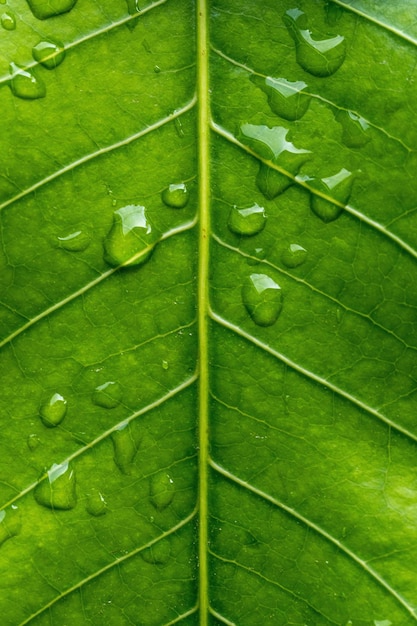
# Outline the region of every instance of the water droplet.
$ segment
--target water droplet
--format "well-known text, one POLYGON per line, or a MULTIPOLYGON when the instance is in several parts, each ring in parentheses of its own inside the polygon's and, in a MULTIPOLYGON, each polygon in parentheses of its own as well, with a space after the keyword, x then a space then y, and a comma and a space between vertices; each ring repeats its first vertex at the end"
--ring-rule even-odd
POLYGON ((155 508, 161 511, 163 510, 172 502, 175 492, 174 482, 171 476, 165 472, 160 472, 151 477, 150 486, 150 501, 155 508))
POLYGON ((335 115, 336 120, 342 125, 342 139, 346 146, 353 148, 358 148, 362 147, 369 142, 370 138, 368 131, 369 127, 369 123, 362 117, 351 111, 345 110, 338 110, 335 115))
POLYGON ((43 403, 40 408, 40 417, 44 425, 49 428, 55 427, 63 421, 67 411, 67 402, 61 394, 55 392, 51 398, 43 403))
POLYGON ((252 75, 251 80, 267 95, 270 108, 274 113, 283 118, 292 121, 300 119, 306 112, 310 103, 310 97, 302 92, 307 86, 306 82, 300 81, 291 82, 283 78, 263 77, 256 75, 252 75))
POLYGON ((169 364, 167 360, 163 360, 162 363, 162 367, 164 370, 168 370, 169 366, 169 364))
POLYGON ((326 178, 318 179, 313 179, 309 184, 322 193, 335 199, 338 205, 311 192, 310 198, 311 208, 316 215, 326 223, 333 221, 340 215, 343 210, 343 206, 347 203, 350 195, 354 177, 352 173, 343 167, 337 174, 326 178))
POLYGON ((96 489, 93 489, 88 495, 86 503, 86 511, 91 515, 95 517, 104 516, 107 512, 107 503, 102 493, 96 489))
POLYGON ((88 247, 90 243, 90 239, 89 235, 84 232, 80 231, 76 231, 66 236, 61 237, 57 237, 59 247, 69 251, 75 252, 84 250, 88 247))
POLYGON ((171 551, 170 543, 168 539, 164 539, 159 541, 150 547, 140 553, 143 560, 150 564, 163 565, 167 563, 170 559, 171 551))
POLYGON ((159 73, 161 72, 161 68, 157 65, 154 66, 154 71, 155 73, 159 73))
POLYGON ((113 381, 109 381, 97 387, 94 391, 92 397, 93 402, 97 405, 105 408, 110 409, 114 408, 120 404, 122 397, 122 389, 119 383, 113 381))
POLYGON ((271 200, 281 194, 295 182, 292 179, 261 162, 259 170, 256 178, 256 182, 259 189, 267 199, 271 200))
POLYGON ((307 255, 307 251, 301 246, 297 244, 290 244, 288 248, 284 252, 282 256, 282 261, 286 266, 290 268, 294 268, 299 266, 305 262, 307 255))
POLYGON ((286 170, 292 173, 297 172, 301 165, 305 163, 308 158, 309 150, 301 149, 296 148, 293 143, 286 139, 289 129, 279 126, 271 128, 265 125, 242 124, 239 133, 241 139, 252 147, 265 159, 272 160, 286 170))
POLYGON ((76 4, 77 0, 27 0, 30 8, 35 17, 42 20, 69 12, 76 4))
POLYGON ((27 439, 27 443, 28 447, 31 451, 33 451, 38 448, 41 442, 41 441, 37 434, 30 434, 27 439))
POLYGON ((288 30, 296 45, 296 55, 297 61, 303 69, 313 75, 321 77, 330 76, 338 70, 344 61, 346 53, 345 37, 339 35, 329 36, 325 39, 313 39, 311 31, 307 29, 307 22, 304 12, 297 9, 289 9, 284 16, 283 20, 288 30))
POLYGON ((54 69, 62 63, 65 57, 65 51, 64 46, 60 43, 55 42, 51 40, 43 40, 33 47, 32 51, 32 55, 34 59, 48 69, 54 69))
POLYGON ((178 184, 171 184, 162 192, 161 196, 164 203, 169 207, 179 209, 183 208, 187 205, 189 198, 189 193, 185 184, 183 182, 178 184))
POLYGON ((185 132, 184 132, 182 123, 178 116, 174 119, 174 123, 176 130, 177 134, 181 139, 185 136, 185 132))
POLYGON ((230 211, 228 222, 228 226, 231 231, 236 234, 246 236, 252 236, 257 234, 262 231, 265 226, 267 217, 264 208, 255 203, 252 207, 241 209, 235 206, 230 211))
POLYGON ((20 532, 21 528, 21 521, 20 512, 17 506, 13 506, 6 509, 0 510, 0 546, 9 539, 15 536, 20 532))
POLYGON ((45 97, 46 93, 46 88, 43 82, 35 75, 34 70, 25 70, 12 62, 9 69, 11 76, 9 84, 13 94, 18 97, 24 99, 37 99, 45 97))
POLYGON ((112 439, 114 451, 114 460, 117 466, 122 473, 128 475, 130 474, 133 466, 133 462, 138 450, 138 445, 134 437, 129 423, 124 421, 112 434, 112 439))
POLYGON ((9 11, 5 11, 1 16, 1 24, 4 29, 10 31, 12 31, 16 29, 16 21, 15 17, 13 13, 9 11))
POLYGON ((247 264, 251 266, 258 265, 262 260, 266 258, 266 254, 267 254, 265 249, 261 247, 256 247, 251 250, 246 251, 254 258, 247 258, 247 264))
POLYGON ((242 288, 242 300, 251 318, 257 325, 266 327, 274 324, 278 318, 282 308, 282 292, 280 286, 271 278, 264 274, 251 274, 245 282, 242 288))
POLYGON ((74 508, 77 502, 76 491, 75 471, 70 467, 68 461, 61 464, 53 464, 51 468, 47 472, 47 477, 39 482, 34 491, 34 497, 39 504, 50 509, 63 510, 69 510, 74 508))
POLYGON ((126 0, 127 6, 128 11, 130 15, 134 15, 138 13, 140 13, 141 10, 139 6, 139 0, 126 0))
POLYGON ((153 249, 158 239, 158 234, 149 221, 146 215, 146 211, 144 206, 132 205, 128 205, 114 212, 113 217, 113 224, 104 242, 104 257, 106 262, 113 266, 118 266, 122 265, 127 266, 139 265, 145 262, 151 255, 153 249))

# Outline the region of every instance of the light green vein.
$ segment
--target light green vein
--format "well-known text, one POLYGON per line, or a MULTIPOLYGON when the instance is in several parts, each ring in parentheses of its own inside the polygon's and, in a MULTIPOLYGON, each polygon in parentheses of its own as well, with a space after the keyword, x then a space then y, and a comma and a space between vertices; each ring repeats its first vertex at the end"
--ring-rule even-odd
POLYGON ((181 621, 194 614, 198 611, 198 606, 195 606, 188 611, 182 614, 173 620, 169 622, 164 624, 163 626, 171 626, 180 622, 181 621))
POLYGON ((217 619, 228 626, 236 626, 235 622, 233 622, 229 620, 222 615, 211 607, 209 609, 210 614, 211 614, 217 619))

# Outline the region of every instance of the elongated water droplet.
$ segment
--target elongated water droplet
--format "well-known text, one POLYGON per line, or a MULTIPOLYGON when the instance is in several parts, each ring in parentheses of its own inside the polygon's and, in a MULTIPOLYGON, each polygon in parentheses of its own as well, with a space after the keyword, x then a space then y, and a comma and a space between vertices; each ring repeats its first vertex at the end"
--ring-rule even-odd
POLYGON ((161 511, 165 509, 172 502, 175 492, 174 482, 171 476, 165 472, 160 472, 151 477, 150 486, 150 501, 155 508, 161 511))
POLYGON ((113 381, 109 381, 95 388, 92 397, 93 402, 97 405, 109 409, 114 408, 120 404, 122 397, 122 389, 119 383, 113 381))
POLYGON ((282 308, 282 292, 280 286, 271 278, 264 274, 251 274, 245 282, 242 288, 242 300, 251 318, 257 325, 266 327, 274 324, 278 318, 282 308))
POLYGON ((88 495, 86 503, 86 511, 91 515, 95 517, 104 516, 107 512, 107 503, 102 493, 96 489, 93 489, 88 495))
POLYGON ((129 422, 124 422, 111 434, 114 451, 114 460, 117 466, 122 473, 128 475, 131 473, 133 466, 134 459, 138 450, 138 444, 133 435, 129 422))
POLYGON ((69 12, 76 4, 77 0, 27 0, 30 8, 35 17, 42 20, 69 12))
POLYGON ((320 179, 313 179, 310 183, 311 186, 323 193, 335 199, 338 204, 332 202, 313 193, 310 196, 310 202, 313 212, 326 223, 333 221, 340 215, 343 210, 343 206, 347 203, 350 195, 354 177, 352 173, 343 167, 338 173, 332 176, 320 179))
POLYGON ((43 40, 33 47, 32 52, 33 58, 40 63, 47 69, 54 69, 62 63, 65 57, 65 51, 64 46, 60 43, 55 42, 51 40, 43 40))
POLYGON ((330 76, 338 70, 344 61, 346 53, 346 46, 344 37, 339 35, 331 35, 324 39, 313 39, 311 31, 307 29, 307 23, 304 12, 297 9, 289 9, 284 16, 283 20, 288 30, 296 45, 296 57, 299 64, 303 69, 313 75, 321 77, 330 76))
POLYGON ((140 13, 141 10, 139 6, 139 0, 126 0, 127 6, 128 11, 130 15, 134 15, 138 13, 140 13))
POLYGON ((5 30, 12 31, 16 29, 16 20, 14 14, 10 11, 5 11, 1 16, 1 24, 2 26, 5 30))
POLYGON ((58 393, 55 393, 40 406, 40 417, 42 422, 46 427, 50 428, 58 426, 63 420, 67 411, 67 402, 63 396, 58 393))
POLYGON ((136 205, 128 205, 114 212, 113 217, 113 224, 104 242, 104 257, 106 262, 113 266, 118 266, 122 265, 127 266, 139 265, 145 262, 151 255, 153 249, 159 237, 157 232, 148 220, 145 207, 136 205))
POLYGON ((163 191, 161 195, 163 202, 169 207, 178 209, 183 208, 187 205, 189 198, 189 194, 186 185, 183 183, 179 183, 177 184, 172 184, 163 191))
POLYGON ((367 144, 371 138, 368 131, 370 126, 368 122, 362 117, 351 111, 342 110, 338 110, 335 115, 336 120, 342 125, 342 139, 346 146, 353 148, 360 148, 367 144))
POLYGON ((252 236, 262 231, 265 226, 266 220, 266 214, 264 208, 255 203, 252 207, 246 208, 239 208, 235 206, 230 211, 228 222, 228 226, 231 231, 236 234, 246 236, 252 236))
POLYGON ((265 159, 272 160, 286 170, 295 174, 301 166, 309 158, 310 150, 296 148, 293 143, 287 140, 288 129, 284 127, 278 126, 271 128, 265 125, 245 124, 241 125, 239 134, 242 141, 248 144, 265 159))
POLYGON ((306 112, 309 106, 310 101, 310 97, 303 93, 304 90, 307 86, 306 82, 300 81, 291 82, 283 78, 263 77, 256 75, 252 75, 251 80, 267 95, 270 108, 274 113, 283 118, 292 121, 300 119, 306 112))
POLYGON ((34 493, 34 497, 39 504, 50 509, 63 510, 69 510, 74 508, 77 502, 76 491, 75 471, 70 467, 68 461, 61 464, 53 464, 47 473, 47 477, 40 482, 36 487, 34 493))
POLYGON ((299 266, 305 262, 307 255, 307 251, 301 246, 297 244, 290 244, 288 248, 284 252, 282 256, 282 261, 286 266, 290 268, 294 268, 299 266))
POLYGON ((84 232, 80 231, 76 231, 65 236, 61 236, 57 237, 59 247, 69 251, 75 252, 84 250, 88 247, 90 243, 90 239, 89 235, 84 232))
POLYGON ((19 98, 31 100, 32 99, 37 99, 45 97, 46 93, 46 88, 43 82, 35 74, 34 70, 27 70, 19 67, 19 66, 12 62, 9 69, 11 76, 9 84, 13 94, 19 98))
POLYGON ((150 547, 140 553, 142 559, 148 563, 158 565, 162 565, 166 564, 169 560, 171 552, 170 542, 167 538, 159 541, 150 547))
POLYGON ((256 182, 259 189, 267 199, 271 200, 281 194, 295 182, 292 179, 278 171, 261 162, 258 173, 256 178, 256 182))
POLYGON ((21 527, 21 519, 20 512, 15 504, 8 508, 0 511, 0 546, 9 539, 19 534, 21 527))
POLYGON ((41 441, 37 434, 32 434, 28 436, 27 441, 28 448, 33 451, 38 448, 41 442, 41 441))

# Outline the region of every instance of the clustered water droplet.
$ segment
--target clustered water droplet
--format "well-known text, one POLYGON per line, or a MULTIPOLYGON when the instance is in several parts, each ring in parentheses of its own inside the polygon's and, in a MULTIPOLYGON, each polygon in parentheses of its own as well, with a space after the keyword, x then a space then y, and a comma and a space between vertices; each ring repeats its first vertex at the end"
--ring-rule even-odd
POLYGON ((162 471, 151 477, 150 484, 150 499, 151 503, 157 510, 162 511, 172 502, 175 492, 175 486, 171 475, 166 472, 162 471))
POLYGON ((367 144, 370 140, 369 130, 370 126, 368 122, 364 118, 349 110, 345 110, 341 109, 336 112, 335 117, 342 127, 342 139, 346 146, 352 148, 360 148, 367 144))
POLYGON ((232 208, 229 214, 228 225, 229 229, 235 234, 245 236, 252 236, 257 234, 262 231, 265 226, 267 217, 264 208, 255 203, 252 207, 244 208, 232 207, 232 208))
POLYGON ((260 326, 267 327, 273 325, 278 318, 282 308, 282 292, 280 287, 272 278, 265 274, 254 274, 249 275, 245 281, 242 288, 242 301, 250 316, 255 323, 260 326))
POLYGON ((34 496, 38 504, 50 509, 59 510, 70 510, 74 508, 77 502, 75 473, 68 462, 64 462, 60 464, 54 464, 47 472, 46 478, 42 478, 36 487, 34 492, 34 496))
POLYGON ((64 236, 58 236, 57 239, 59 247, 72 252, 76 252, 85 250, 89 246, 90 242, 90 238, 88 234, 82 231, 76 231, 64 236))
POLYGON ((40 78, 35 74, 35 70, 23 69, 13 62, 12 62, 9 69, 11 77, 9 84, 13 94, 21 99, 33 100, 45 97, 46 93, 46 87, 40 78))
POLYGON ((12 505, 6 509, 0 510, 0 546, 4 543, 9 539, 19 534, 21 527, 21 522, 20 511, 16 505, 12 505))
POLYGON ((87 496, 86 505, 86 511, 91 515, 95 517, 101 517, 107 513, 107 503, 103 495, 100 491, 96 489, 92 489, 87 496))
POLYGON ((287 249, 283 252, 282 257, 282 262, 289 268, 295 268, 299 266, 305 262, 307 256, 307 252, 305 248, 297 244, 290 244, 287 249))
POLYGON ((310 196, 311 207, 314 213, 323 221, 327 223, 335 220, 340 215, 350 196, 352 186, 354 177, 352 173, 343 167, 338 173, 332 176, 319 179, 312 179, 309 184, 314 189, 318 190, 322 195, 318 195, 312 192, 310 196), (335 201, 326 199, 326 195, 335 201))
POLYGON ((139 265, 145 262, 151 256, 153 249, 159 238, 159 235, 148 219, 145 207, 138 205, 128 205, 114 212, 113 217, 113 224, 104 241, 104 258, 107 263, 114 267, 139 265))
POLYGON ((300 119, 306 112, 310 103, 310 97, 303 92, 308 85, 303 81, 289 81, 284 78, 261 77, 255 74, 250 79, 267 95, 269 105, 272 111, 286 120, 293 121, 300 119))
POLYGON ((40 408, 40 417, 42 422, 46 427, 51 428, 58 426, 63 420, 67 411, 67 402, 63 396, 58 393, 54 393, 51 397, 43 402, 40 408))
POLYGON ((76 4, 78 0, 27 0, 30 8, 35 17, 42 20, 57 16, 70 11, 76 4))
POLYGON ((122 389, 119 383, 114 381, 108 381, 103 384, 98 386, 93 392, 92 399, 95 404, 104 408, 111 409, 116 407, 120 404, 122 397, 122 389))
POLYGON ((114 459, 115 463, 121 472, 126 475, 131 474, 134 460, 138 450, 138 444, 135 438, 130 425, 129 422, 121 423, 116 430, 114 430, 111 436, 114 450, 114 459))
POLYGON ((65 57, 65 50, 63 44, 50 40, 42 40, 32 48, 32 55, 34 59, 48 69, 54 69, 62 63, 65 57))
POLYGON ((186 184, 182 183, 175 184, 171 184, 162 192, 161 196, 164 203, 168 206, 172 208, 179 209, 184 208, 187 204, 189 200, 189 193, 186 184))
POLYGON ((14 14, 10 11, 6 11, 1 14, 1 25, 3 29, 10 31, 12 31, 16 29, 16 20, 14 14))

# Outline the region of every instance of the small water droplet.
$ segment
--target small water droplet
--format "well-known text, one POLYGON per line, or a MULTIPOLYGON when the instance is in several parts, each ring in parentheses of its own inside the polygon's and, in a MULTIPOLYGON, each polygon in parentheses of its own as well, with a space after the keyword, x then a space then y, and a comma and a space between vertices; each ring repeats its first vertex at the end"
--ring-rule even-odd
POLYGON ((77 0, 27 0, 30 8, 35 17, 42 20, 69 12, 76 4, 77 0))
POLYGON ((10 31, 12 31, 16 29, 16 20, 14 14, 10 11, 5 11, 1 16, 1 24, 4 29, 10 31))
POLYGON ((15 536, 20 532, 21 528, 21 519, 20 512, 17 506, 13 506, 6 509, 0 510, 0 546, 4 543, 9 539, 15 536))
POLYGON ((33 451, 38 448, 41 442, 41 441, 37 434, 30 434, 27 439, 27 443, 28 447, 31 451, 33 451))
POLYGON ((161 72, 161 68, 157 65, 154 66, 154 71, 155 73, 159 73, 161 72))
POLYGON ((252 258, 248 257, 247 260, 247 264, 251 266, 259 265, 260 262, 264 259, 265 259, 267 254, 265 249, 261 247, 256 247, 251 250, 248 250, 248 254, 250 254, 252 258))
POLYGON ((228 226, 231 231, 236 234, 246 236, 252 236, 257 234, 262 231, 265 226, 267 217, 264 208, 255 203, 252 207, 246 208, 240 208, 233 206, 230 212, 228 222, 228 226))
POLYGON ((313 39, 311 31, 307 27, 306 17, 303 11, 296 9, 289 9, 284 16, 283 20, 288 30, 296 45, 296 55, 297 61, 303 69, 313 75, 321 77, 330 76, 338 70, 344 61, 346 53, 345 37, 339 35, 331 36, 324 39, 313 39))
POLYGON ((122 390, 121 385, 117 382, 109 381, 95 388, 92 397, 93 402, 97 405, 105 408, 110 409, 114 408, 120 404, 122 397, 122 390))
POLYGON ((270 108, 274 113, 283 118, 292 121, 300 119, 306 112, 310 103, 310 97, 303 92, 307 85, 304 81, 299 81, 292 82, 283 78, 263 77, 256 75, 252 75, 251 80, 267 95, 270 108))
POLYGON ((122 473, 128 475, 130 474, 133 466, 133 462, 138 450, 138 445, 133 435, 129 422, 124 422, 111 434, 114 451, 114 460, 117 466, 122 473))
POLYGON ((368 122, 364 118, 349 110, 338 110, 335 115, 336 120, 342 125, 342 140, 347 147, 354 148, 360 148, 367 144, 370 140, 368 129, 370 127, 368 122))
POLYGON ((145 262, 151 255, 153 249, 159 237, 157 232, 148 220, 145 207, 136 205, 128 205, 114 212, 113 217, 113 224, 104 242, 104 257, 106 262, 113 266, 128 266, 139 265, 145 262))
POLYGON ((310 202, 313 212, 326 223, 333 221, 340 215, 343 210, 343 206, 348 202, 350 195, 354 177, 352 173, 343 167, 338 173, 332 176, 320 179, 315 179, 311 180, 310 185, 319 191, 335 199, 338 204, 332 202, 313 193, 310 196, 310 202))
POLYGON ((63 44, 50 40, 43 40, 33 47, 32 51, 32 55, 34 59, 48 69, 54 69, 62 63, 65 57, 65 50, 63 44))
POLYGON ((171 184, 162 192, 161 197, 164 203, 169 207, 179 209, 183 208, 187 205, 189 198, 189 193, 185 184, 183 182, 178 184, 171 184))
POLYGON ((159 541, 150 547, 140 553, 142 559, 148 563, 158 565, 163 565, 167 563, 170 559, 171 551, 170 543, 168 539, 164 539, 159 541))
POLYGON ((84 250, 88 247, 90 243, 90 239, 89 235, 84 232, 80 231, 76 231, 62 237, 57 237, 59 247, 69 251, 75 252, 84 250))
POLYGON ((295 182, 290 178, 261 162, 256 179, 256 183, 259 189, 267 199, 272 200, 282 193, 295 182))
POLYGON ((44 84, 35 74, 34 70, 27 70, 20 67, 13 62, 12 62, 9 69, 11 76, 9 83, 12 93, 19 98, 31 100, 45 97, 46 93, 46 88, 44 84))
POLYGON ((139 6, 139 0, 126 0, 127 6, 128 11, 130 15, 134 15, 141 12, 141 10, 139 6))
POLYGON ((164 510, 172 502, 175 492, 174 482, 171 476, 165 472, 160 472, 150 478, 150 500, 153 506, 160 511, 164 510))
POLYGON ((251 274, 246 280, 242 288, 242 300, 251 318, 257 325, 266 327, 274 324, 278 318, 282 308, 282 292, 280 286, 271 278, 264 274, 251 274))
POLYGON ((96 489, 92 489, 88 495, 86 503, 86 511, 91 515, 95 517, 104 516, 107 512, 107 503, 102 493, 96 489))
POLYGON ((162 367, 164 370, 168 370, 169 366, 169 364, 167 360, 163 360, 162 363, 162 367))
POLYGON ((63 396, 56 392, 52 397, 43 403, 40 408, 40 417, 43 424, 49 428, 55 427, 63 421, 67 411, 67 402, 63 396))
POLYGON ((282 256, 282 261, 287 267, 291 268, 295 268, 299 266, 305 262, 307 255, 306 249, 301 246, 297 244, 290 244, 288 248, 284 252, 282 256))
POLYGON ((179 117, 177 117, 174 119, 174 123, 176 130, 177 134, 181 139, 184 138, 185 134, 182 123, 179 117))
POLYGON ((67 461, 60 464, 53 464, 51 468, 47 472, 47 477, 39 482, 34 491, 34 497, 39 504, 47 508, 59 510, 69 510, 74 508, 77 503, 75 473, 67 461))

